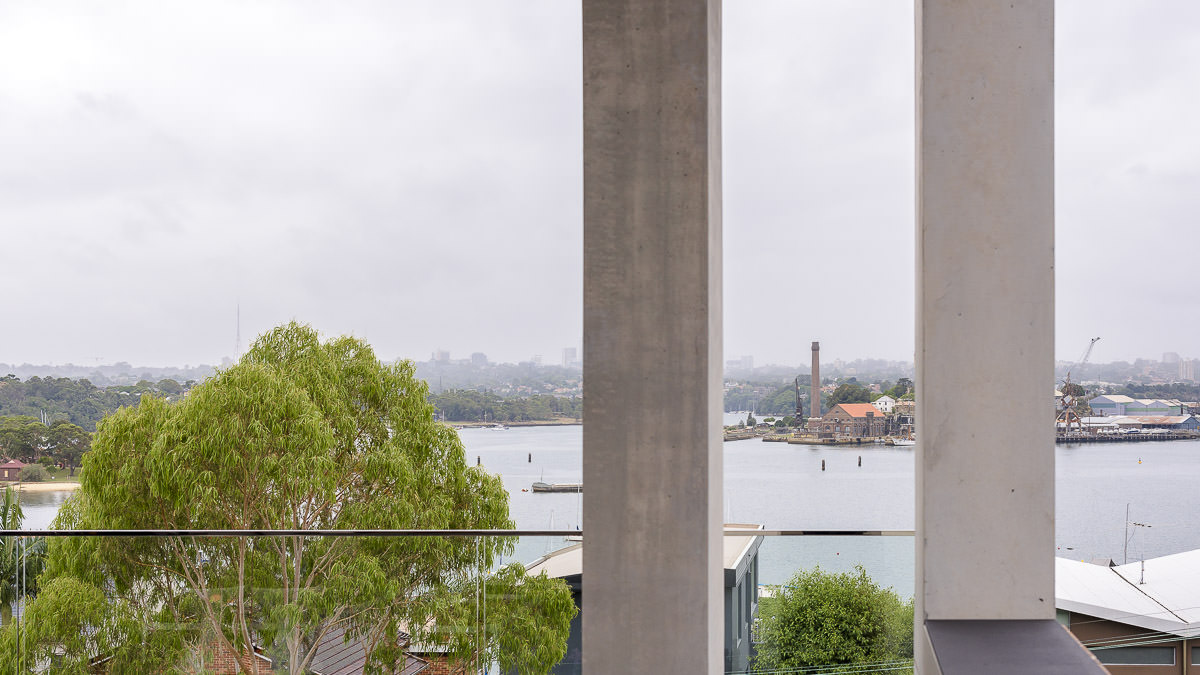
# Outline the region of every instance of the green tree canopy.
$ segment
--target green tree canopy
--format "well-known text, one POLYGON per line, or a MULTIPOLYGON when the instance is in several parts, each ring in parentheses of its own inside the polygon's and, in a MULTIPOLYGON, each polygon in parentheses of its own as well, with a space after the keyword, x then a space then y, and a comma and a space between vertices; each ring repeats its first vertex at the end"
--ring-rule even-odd
POLYGON ((901 377, 898 381, 896 385, 885 391, 885 393, 893 398, 898 400, 902 397, 913 392, 913 385, 911 379, 901 377))
MULTIPOLYGON (((467 464, 455 430, 436 423, 424 383, 415 379, 410 361, 384 366, 367 344, 347 336, 323 342, 311 327, 290 323, 262 336, 237 364, 201 384, 176 404, 145 395, 139 406, 123 408, 101 422, 83 464, 82 486, 61 509, 56 527, 98 529, 512 529, 501 479, 467 464)), ((397 636, 405 631, 418 641, 444 644, 452 657, 542 673, 562 657, 574 604, 562 581, 524 575, 524 568, 513 564, 487 577, 488 594, 513 599, 489 607, 487 630, 453 630, 475 614, 482 575, 513 545, 511 539, 436 537, 377 538, 300 536, 282 538, 245 536, 199 541, 193 538, 118 540, 111 538, 55 539, 48 560, 46 603, 60 602, 63 595, 92 598, 98 589, 108 596, 104 617, 84 617, 99 635, 129 635, 134 642, 156 643, 162 668, 173 665, 206 640, 240 657, 243 670, 251 667, 250 645, 276 645, 290 673, 305 673, 321 638, 335 628, 360 641, 373 667, 391 669, 398 663, 397 636), (157 632, 101 631, 100 626, 170 626, 157 632)), ((69 663, 87 663, 95 644, 72 651, 69 636, 55 634, 52 625, 31 627, 69 663)), ((111 669, 144 668, 147 649, 128 650, 110 639, 111 669)), ((31 606, 30 621, 51 614, 31 606)), ((79 605, 96 612, 90 600, 79 605)))
POLYGON ((853 672, 871 672, 864 664, 896 663, 911 660, 913 653, 913 603, 902 602, 891 589, 882 589, 871 581, 862 567, 856 567, 856 571, 836 574, 823 571, 819 568, 800 571, 785 585, 776 588, 776 596, 763 601, 760 610, 760 640, 753 667, 758 670, 787 670, 809 668, 816 666, 860 666, 853 672))
POLYGON ((844 403, 869 403, 871 400, 871 390, 855 383, 848 382, 840 385, 833 391, 829 398, 828 403, 829 407, 844 403))

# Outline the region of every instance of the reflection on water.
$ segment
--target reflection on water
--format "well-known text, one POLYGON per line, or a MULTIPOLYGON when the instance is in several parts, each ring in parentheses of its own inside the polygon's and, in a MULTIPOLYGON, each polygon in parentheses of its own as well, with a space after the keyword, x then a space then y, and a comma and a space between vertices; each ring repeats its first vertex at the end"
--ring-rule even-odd
POLYGON ((19 492, 24 518, 22 529, 46 529, 50 524, 62 503, 70 495, 72 491, 60 490, 52 491, 23 491, 19 492))

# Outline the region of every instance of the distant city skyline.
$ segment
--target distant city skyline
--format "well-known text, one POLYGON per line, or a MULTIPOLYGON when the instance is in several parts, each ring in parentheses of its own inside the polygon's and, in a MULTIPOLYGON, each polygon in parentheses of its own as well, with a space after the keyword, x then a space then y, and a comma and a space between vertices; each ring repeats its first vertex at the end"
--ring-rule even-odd
MULTIPOLYGON (((283 1, 183 3, 136 0, 119 4, 0 4, 0 215, 7 253, 0 269, 5 298, 0 363, 218 364, 270 328, 296 318, 331 336, 350 333, 371 343, 382 359, 423 359, 439 348, 463 358, 480 351, 495 361, 560 363, 563 347, 582 349, 582 110, 580 4, 558 0, 483 0, 415 5, 365 0, 318 6, 283 1)), ((821 340, 823 359, 914 360, 913 4, 891 0, 726 2, 723 12, 724 360, 752 355, 756 364, 806 364, 810 341, 821 340)), ((1070 362, 1099 334, 1093 361, 1200 357, 1200 313, 1188 298, 1195 266, 1190 225, 1200 208, 1199 87, 1200 3, 1185 1, 1059 0, 1056 4, 1057 357, 1070 362)))

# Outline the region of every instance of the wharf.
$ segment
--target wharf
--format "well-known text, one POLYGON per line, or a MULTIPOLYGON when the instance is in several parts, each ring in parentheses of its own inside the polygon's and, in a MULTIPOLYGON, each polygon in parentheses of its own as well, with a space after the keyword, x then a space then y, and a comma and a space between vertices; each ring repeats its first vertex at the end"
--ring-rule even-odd
POLYGON ((1102 434, 1078 433, 1060 433, 1056 435, 1056 443, 1120 443, 1193 439, 1200 437, 1200 434, 1193 432, 1177 432, 1166 431, 1156 433, 1102 434))
POLYGON ((582 483, 556 483, 550 484, 539 481, 532 484, 532 492, 537 493, 580 493, 584 490, 582 483))

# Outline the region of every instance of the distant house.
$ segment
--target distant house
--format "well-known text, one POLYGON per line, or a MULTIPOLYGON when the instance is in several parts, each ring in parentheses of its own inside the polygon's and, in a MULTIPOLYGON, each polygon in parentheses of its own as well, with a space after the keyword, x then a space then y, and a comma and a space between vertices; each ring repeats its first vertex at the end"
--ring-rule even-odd
POLYGON ((884 395, 879 398, 872 401, 872 405, 886 415, 891 414, 897 400, 887 395, 884 395))
POLYGON ((1059 558, 1055 562, 1055 593, 1058 618, 1104 665, 1114 675, 1195 672, 1190 666, 1200 665, 1200 646, 1192 646, 1196 637, 1200 637, 1200 589, 1195 582, 1200 576, 1200 549, 1188 552, 1119 565, 1100 565, 1059 558))
MULTIPOLYGON (((724 594, 724 620, 725 672, 741 672, 747 670, 752 657, 751 632, 758 610, 758 551, 763 539, 762 535, 753 535, 754 531, 763 529, 761 525, 725 524, 726 529, 747 530, 747 536, 723 536, 724 594)), ((571 589, 576 606, 581 610, 571 621, 567 654, 550 672, 554 675, 581 675, 582 669, 582 542, 548 554, 528 566, 527 574, 535 575, 545 572, 550 578, 562 578, 571 589)))
POLYGON ((855 403, 853 404, 837 404, 822 416, 818 433, 820 438, 863 438, 883 436, 887 430, 886 416, 870 403, 855 403))
POLYGON ((26 465, 18 460, 10 460, 0 466, 0 481, 17 481, 20 470, 26 465))

